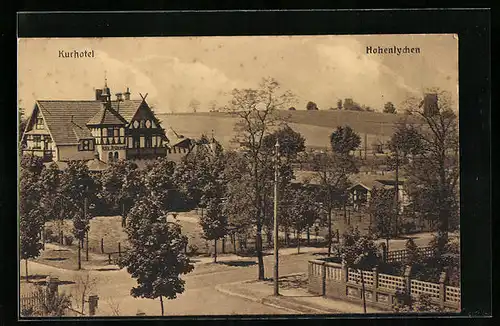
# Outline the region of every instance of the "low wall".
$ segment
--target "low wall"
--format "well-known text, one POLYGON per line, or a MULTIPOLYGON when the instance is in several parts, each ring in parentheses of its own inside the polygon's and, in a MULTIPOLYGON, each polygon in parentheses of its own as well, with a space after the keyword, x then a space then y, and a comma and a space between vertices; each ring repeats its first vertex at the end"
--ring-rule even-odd
POLYGON ((445 285, 445 275, 443 274, 439 284, 410 279, 411 271, 411 267, 408 266, 405 272, 405 276, 397 276, 378 273, 376 268, 370 271, 347 268, 341 264, 327 262, 320 260, 309 260, 308 277, 308 288, 309 292, 327 297, 352 301, 358 303, 363 303, 363 282, 366 305, 385 310, 392 310, 392 305, 397 301, 397 294, 402 293, 406 293, 415 298, 424 293, 430 295, 432 302, 438 306, 460 311, 460 288, 453 287, 445 285))

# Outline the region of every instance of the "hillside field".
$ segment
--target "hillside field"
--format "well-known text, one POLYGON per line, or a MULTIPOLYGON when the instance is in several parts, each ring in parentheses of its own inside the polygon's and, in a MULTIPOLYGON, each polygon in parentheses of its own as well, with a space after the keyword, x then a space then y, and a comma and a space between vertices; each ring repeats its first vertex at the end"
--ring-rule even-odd
MULTIPOLYGON (((287 120, 291 128, 300 133, 306 138, 306 147, 311 148, 322 148, 329 147, 329 137, 333 129, 339 126, 349 125, 361 136, 362 148, 364 148, 365 133, 367 140, 367 148, 371 149, 372 144, 379 141, 384 142, 388 140, 392 134, 396 123, 404 119, 404 115, 387 114, 375 112, 337 111, 280 111, 281 115, 287 120)), ((236 134, 234 127, 239 118, 233 114, 222 112, 201 112, 199 113, 189 113, 157 114, 164 128, 171 128, 178 133, 190 138, 198 138, 203 134, 209 136, 213 134, 226 148, 235 148, 233 141, 236 134)))

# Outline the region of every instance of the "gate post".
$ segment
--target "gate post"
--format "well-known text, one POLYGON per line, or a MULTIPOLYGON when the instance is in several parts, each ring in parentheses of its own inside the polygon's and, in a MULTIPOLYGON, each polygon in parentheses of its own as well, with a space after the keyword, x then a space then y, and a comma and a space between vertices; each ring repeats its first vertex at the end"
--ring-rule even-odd
POLYGON ((91 295, 88 297, 89 307, 89 314, 90 316, 94 316, 96 312, 96 308, 98 308, 98 303, 99 297, 96 295, 91 295))

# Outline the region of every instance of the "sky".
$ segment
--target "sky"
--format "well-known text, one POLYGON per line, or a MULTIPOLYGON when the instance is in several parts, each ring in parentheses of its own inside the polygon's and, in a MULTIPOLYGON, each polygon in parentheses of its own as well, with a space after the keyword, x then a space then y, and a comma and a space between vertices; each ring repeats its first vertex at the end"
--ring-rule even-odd
POLYGON ((159 113, 191 112, 189 105, 194 99, 200 103, 198 111, 208 111, 211 102, 216 101, 219 107, 225 105, 229 99, 228 95, 233 88, 255 88, 264 77, 272 77, 280 83, 282 89, 291 91, 297 96, 296 109, 304 109, 308 101, 316 102, 320 110, 335 107, 338 99, 352 98, 360 104, 381 110, 386 102, 391 101, 397 108, 409 96, 421 96, 426 89, 436 87, 450 92, 454 101, 458 104, 458 36, 451 34, 433 35, 374 35, 316 36, 247 36, 225 37, 162 37, 140 38, 82 38, 18 39, 18 104, 30 113, 37 99, 94 99, 95 88, 103 88, 105 77, 112 93, 123 92, 129 87, 132 99, 141 99, 139 93, 148 94, 147 101, 159 113), (420 47, 420 54, 366 54, 366 46, 379 47, 420 47), (59 58, 59 50, 68 51, 94 51, 95 58, 59 58))

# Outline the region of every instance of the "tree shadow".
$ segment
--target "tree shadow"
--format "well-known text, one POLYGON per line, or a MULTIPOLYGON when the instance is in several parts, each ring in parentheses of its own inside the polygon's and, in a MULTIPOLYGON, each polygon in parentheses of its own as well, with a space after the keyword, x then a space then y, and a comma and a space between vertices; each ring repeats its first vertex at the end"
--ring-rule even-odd
POLYGON ((114 267, 111 267, 107 268, 100 268, 94 269, 97 271, 112 271, 121 270, 118 268, 114 267))
POLYGON ((226 261, 222 262, 216 262, 219 264, 236 267, 246 267, 256 265, 257 263, 253 261, 226 261))
MULTIPOLYGON (((30 275, 29 274, 28 279, 32 281, 35 280, 45 279, 49 276, 48 275, 38 274, 33 274, 35 275, 30 275)), ((20 280, 25 280, 26 278, 26 276, 21 276, 20 280)))
POLYGON ((45 260, 54 261, 62 261, 67 260, 67 258, 61 257, 54 257, 50 258, 44 258, 45 260))
POLYGON ((71 250, 67 249, 53 249, 50 251, 57 252, 68 252, 71 250))
MULTIPOLYGON (((62 285, 75 284, 75 282, 73 281, 60 281, 59 280, 58 285, 62 285)), ((42 281, 33 282, 34 284, 42 286, 46 286, 47 284, 46 280, 42 280, 42 281)))

